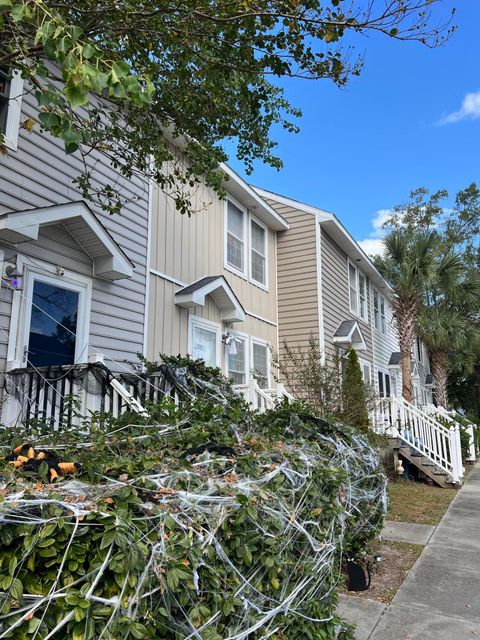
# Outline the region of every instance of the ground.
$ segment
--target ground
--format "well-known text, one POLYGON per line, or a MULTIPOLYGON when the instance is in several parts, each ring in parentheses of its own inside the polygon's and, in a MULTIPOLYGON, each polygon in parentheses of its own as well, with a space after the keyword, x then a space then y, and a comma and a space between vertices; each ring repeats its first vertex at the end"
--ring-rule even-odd
POLYGON ((392 520, 437 526, 456 494, 455 490, 447 488, 441 488, 409 480, 400 480, 389 483, 389 494, 390 504, 387 519, 392 520))
POLYGON ((424 548, 422 545, 418 545, 400 542, 380 541, 376 541, 372 546, 372 554, 378 554, 383 557, 383 561, 378 564, 376 570, 372 575, 370 588, 366 591, 360 592, 345 591, 346 594, 354 596, 376 600, 387 604, 391 602, 395 594, 403 582, 406 576, 424 548))

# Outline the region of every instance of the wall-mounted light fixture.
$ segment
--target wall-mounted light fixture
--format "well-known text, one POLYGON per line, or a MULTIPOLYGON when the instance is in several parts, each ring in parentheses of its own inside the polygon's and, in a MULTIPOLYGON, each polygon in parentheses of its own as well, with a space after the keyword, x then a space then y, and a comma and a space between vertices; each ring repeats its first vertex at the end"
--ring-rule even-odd
POLYGON ((5 268, 5 275, 4 277, 8 282, 11 288, 18 291, 23 290, 24 284, 24 278, 22 274, 17 271, 16 265, 7 265, 5 268))

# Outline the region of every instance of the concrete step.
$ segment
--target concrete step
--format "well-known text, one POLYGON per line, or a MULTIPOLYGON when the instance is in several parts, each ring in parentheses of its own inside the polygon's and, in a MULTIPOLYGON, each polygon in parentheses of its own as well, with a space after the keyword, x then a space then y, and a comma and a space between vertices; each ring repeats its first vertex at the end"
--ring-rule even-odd
POLYGON ((407 446, 400 447, 399 453, 407 460, 417 468, 425 475, 431 479, 434 483, 443 488, 449 483, 450 477, 448 473, 439 467, 425 456, 407 446))

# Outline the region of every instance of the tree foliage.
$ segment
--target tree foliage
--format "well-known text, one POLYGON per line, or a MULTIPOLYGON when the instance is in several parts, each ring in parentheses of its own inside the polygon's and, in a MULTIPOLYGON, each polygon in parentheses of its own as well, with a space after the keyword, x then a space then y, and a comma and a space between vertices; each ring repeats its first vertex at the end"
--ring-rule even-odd
POLYGON ((363 429, 368 429, 369 425, 365 387, 359 360, 358 355, 355 349, 351 348, 346 357, 346 363, 344 371, 342 389, 344 419, 351 425, 363 429))
MULTIPOLYGON (((80 152, 85 157, 93 148, 107 155, 127 177, 136 171, 152 174, 161 187, 170 192, 181 212, 191 211, 187 192, 202 175, 210 186, 223 193, 219 163, 227 159, 223 147, 224 140, 234 140, 239 157, 250 172, 257 158, 275 167, 281 166, 270 131, 276 124, 292 132, 297 128, 292 119, 301 114, 285 98, 278 79, 289 77, 328 79, 341 87, 362 69, 362 59, 351 52, 357 35, 379 32, 396 40, 413 40, 435 47, 451 34, 450 16, 442 12, 440 0, 326 0, 183 0, 152 0, 149 4, 132 0, 0 0, 0 67, 19 72, 29 81, 28 90, 34 92, 41 111, 39 117, 42 128, 64 141, 67 153, 80 152), (181 146, 186 162, 182 165, 172 148, 172 140, 181 146)), ((121 204, 113 187, 94 193, 87 168, 79 183, 85 194, 97 199, 106 210, 117 211, 121 204)))

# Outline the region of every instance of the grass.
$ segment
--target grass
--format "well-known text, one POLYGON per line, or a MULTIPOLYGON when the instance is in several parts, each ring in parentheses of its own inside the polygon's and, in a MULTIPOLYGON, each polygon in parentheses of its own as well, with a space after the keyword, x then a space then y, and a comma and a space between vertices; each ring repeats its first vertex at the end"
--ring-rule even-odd
POLYGON ((452 489, 431 486, 415 481, 399 480, 389 483, 389 495, 390 501, 387 519, 396 521, 409 522, 437 526, 457 492, 452 489))

